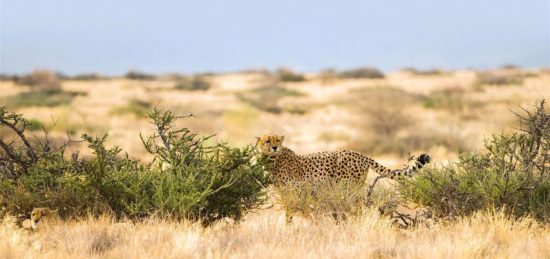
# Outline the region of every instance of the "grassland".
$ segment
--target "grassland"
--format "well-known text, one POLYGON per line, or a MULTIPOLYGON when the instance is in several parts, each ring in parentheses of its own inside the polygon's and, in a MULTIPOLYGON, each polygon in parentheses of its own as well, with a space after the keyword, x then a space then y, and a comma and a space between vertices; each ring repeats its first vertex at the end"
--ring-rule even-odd
MULTIPOLYGON (((209 87, 191 91, 178 87, 178 80, 169 77, 111 78, 93 78, 89 80, 62 80, 56 94, 69 97, 60 102, 51 102, 51 98, 33 98, 32 103, 24 97, 43 95, 31 86, 0 80, 0 102, 32 119, 36 131, 45 126, 53 138, 63 139, 68 134, 75 139, 82 133, 100 134, 109 131, 111 144, 117 145, 143 161, 150 159, 139 140, 139 133, 149 133, 152 125, 143 117, 147 109, 155 105, 181 115, 192 113, 195 117, 178 122, 194 131, 205 134, 218 133, 216 139, 228 140, 231 144, 242 145, 254 142, 254 137, 269 131, 286 135, 285 144, 299 153, 352 148, 373 156, 383 164, 392 167, 400 166, 409 153, 427 152, 433 156, 437 167, 455 159, 460 152, 477 150, 482 147, 484 137, 491 133, 515 127, 517 122, 510 111, 521 105, 528 107, 538 100, 550 98, 550 73, 543 70, 527 70, 506 68, 484 71, 454 71, 422 72, 406 70, 373 77, 343 76, 339 72, 312 74, 250 72, 208 75, 209 87)), ((511 219, 498 211, 487 211, 453 221, 441 221, 431 225, 404 230, 399 228, 373 208, 366 209, 356 218, 336 224, 331 217, 312 219, 298 217, 290 224, 286 224, 284 212, 273 198, 274 206, 247 215, 241 223, 224 222, 205 228, 198 223, 169 221, 158 219, 126 224, 115 223, 109 216, 68 221, 65 225, 34 233, 20 228, 8 217, 0 224, 0 258, 60 258, 64 257, 103 258, 198 258, 320 258, 372 257, 377 258, 481 258, 550 258, 550 228, 529 218, 511 219)), ((74 143, 68 148, 84 151, 82 143, 74 143)))

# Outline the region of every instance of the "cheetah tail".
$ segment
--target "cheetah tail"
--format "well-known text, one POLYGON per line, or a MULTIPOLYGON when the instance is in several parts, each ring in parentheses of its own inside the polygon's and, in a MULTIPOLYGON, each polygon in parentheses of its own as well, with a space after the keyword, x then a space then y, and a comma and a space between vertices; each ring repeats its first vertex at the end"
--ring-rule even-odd
POLYGON ((410 167, 405 168, 407 169, 396 170, 392 171, 391 179, 392 178, 397 177, 401 175, 407 176, 411 176, 425 165, 429 163, 430 163, 431 159, 430 155, 426 154, 421 154, 416 160, 414 166, 410 167))

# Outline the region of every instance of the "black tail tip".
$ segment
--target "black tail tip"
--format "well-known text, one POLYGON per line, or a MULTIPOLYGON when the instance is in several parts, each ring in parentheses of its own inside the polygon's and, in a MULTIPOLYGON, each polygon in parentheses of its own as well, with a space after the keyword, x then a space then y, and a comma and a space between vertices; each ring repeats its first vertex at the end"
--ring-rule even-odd
POLYGON ((429 163, 430 163, 431 160, 431 156, 425 153, 423 154, 421 154, 417 159, 417 161, 423 165, 429 163))

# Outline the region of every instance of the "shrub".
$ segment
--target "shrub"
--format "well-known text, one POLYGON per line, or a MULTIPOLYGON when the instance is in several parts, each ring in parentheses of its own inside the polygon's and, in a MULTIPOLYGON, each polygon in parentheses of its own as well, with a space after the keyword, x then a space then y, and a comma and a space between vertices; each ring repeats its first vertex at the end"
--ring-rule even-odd
POLYGON ((476 81, 474 85, 482 86, 485 85, 495 85, 499 86, 512 85, 522 85, 525 77, 526 76, 522 74, 515 71, 502 71, 482 72, 478 73, 476 81))
POLYGON ((205 224, 210 224, 220 219, 227 217, 239 220, 247 211, 258 207, 265 199, 264 186, 269 182, 261 162, 252 162, 256 150, 251 146, 240 148, 233 148, 223 143, 217 144, 207 144, 208 137, 199 137, 185 128, 176 129, 171 126, 177 117, 169 112, 161 112, 156 109, 150 113, 150 118, 156 129, 156 133, 148 137, 141 136, 146 150, 155 156, 154 162, 148 165, 132 160, 117 147, 107 148, 105 144, 108 135, 96 138, 85 134, 81 137, 92 151, 92 157, 80 158, 77 153, 73 153, 70 159, 65 158, 65 146, 52 147, 46 136, 43 140, 35 143, 29 141, 25 134, 28 123, 21 115, 10 113, 1 107, 0 112, 0 126, 13 131, 19 141, 9 142, 0 138, 0 215, 12 214, 21 217, 27 216, 33 207, 47 207, 59 210, 63 217, 94 215, 109 213, 117 217, 139 218, 153 216, 180 219, 198 220, 205 224))
POLYGON ((479 101, 473 100, 469 96, 468 92, 464 89, 460 87, 449 87, 447 88, 433 91, 428 95, 422 99, 421 103, 425 108, 438 109, 443 109, 448 111, 452 114, 460 115, 462 119, 471 119, 476 118, 479 113, 479 108, 483 107, 483 103, 479 101))
POLYGON ((80 95, 82 95, 85 93, 71 92, 67 92, 59 90, 52 90, 48 91, 36 91, 26 92, 20 93, 14 96, 2 98, 5 104, 15 108, 20 107, 52 107, 70 104, 74 98, 80 95))
POLYGON ((317 78, 324 84, 328 84, 333 82, 337 79, 338 75, 335 69, 330 68, 322 70, 318 73, 317 78))
POLYGON ((423 76, 428 76, 445 75, 447 72, 445 70, 439 69, 435 69, 421 70, 414 68, 406 68, 402 71, 408 72, 414 75, 423 76))
POLYGON ((521 125, 520 130, 510 134, 495 134, 490 138, 486 140, 484 153, 465 153, 461 154, 458 161, 447 166, 425 170, 411 180, 403 180, 400 186, 400 191, 407 199, 430 206, 439 216, 450 217, 469 215, 480 210, 494 209, 503 210, 509 215, 520 217, 528 215, 547 222, 550 218, 550 115, 544 111, 544 100, 536 106, 535 112, 525 111, 525 115, 518 115, 521 125))
POLYGON ((408 93, 400 89, 391 87, 375 87, 375 88, 352 90, 355 98, 357 98, 357 102, 353 101, 354 107, 359 110, 361 114, 365 114, 367 119, 364 126, 369 128, 378 135, 382 135, 386 137, 392 137, 400 130, 408 127, 412 123, 411 116, 405 113, 406 106, 414 103, 418 97, 408 93), (385 105, 388 103, 392 103, 394 105, 385 105))
POLYGON ((362 152, 373 154, 389 152, 401 154, 401 151, 407 152, 411 150, 403 146, 400 139, 397 138, 398 133, 410 127, 414 122, 406 112, 406 106, 413 103, 416 97, 405 92, 399 89, 388 87, 378 87, 366 89, 353 90, 353 99, 346 102, 353 105, 353 108, 360 114, 364 114, 364 120, 358 122, 358 126, 364 131, 371 133, 375 137, 370 137, 366 134, 361 134, 350 142, 349 148, 362 152), (390 102, 394 105, 385 105, 390 102))
POLYGON ((282 107, 280 102, 283 98, 290 97, 297 97, 304 96, 304 93, 294 90, 286 88, 276 85, 270 85, 256 88, 247 93, 241 93, 236 96, 241 100, 260 110, 268 112, 277 114, 281 113, 285 111, 294 113, 295 112, 299 114, 303 114, 306 112, 302 109, 296 109, 292 107, 282 107))
POLYGON ((126 73, 125 77, 128 79, 137 80, 154 80, 155 78, 155 76, 154 75, 138 71, 133 70, 126 73))
POLYGON ((462 136, 458 135, 453 131, 448 131, 440 130, 436 131, 425 129, 418 122, 423 115, 414 114, 410 112, 412 106, 416 105, 420 101, 426 102, 427 98, 420 95, 412 94, 397 88, 389 87, 374 87, 372 88, 360 89, 352 90, 353 98, 343 100, 353 108, 358 114, 362 114, 364 119, 358 121, 357 126, 362 133, 351 139, 347 147, 351 149, 370 154, 386 154, 390 153, 402 156, 407 155, 410 151, 419 150, 425 150, 437 146, 444 146, 449 150, 458 152, 467 150, 468 144, 462 136), (393 105, 386 105, 391 102, 393 105))
POLYGON ((57 91, 61 89, 60 76, 56 73, 52 71, 46 70, 35 70, 30 74, 16 79, 16 83, 29 86, 34 90, 43 91, 57 91))
POLYGON ((0 73, 0 81, 12 81, 16 82, 17 81, 19 77, 17 75, 11 74, 0 73))
POLYGON ((301 82, 306 80, 306 78, 302 75, 295 72, 289 69, 285 68, 281 68, 276 71, 276 76, 279 81, 284 82, 301 82))
POLYGON ((177 80, 175 87, 175 88, 180 90, 197 91, 197 90, 204 91, 208 90, 211 86, 211 82, 208 80, 203 76, 199 76, 195 75, 197 76, 185 77, 181 78, 177 80))
POLYGON ((31 107, 35 106, 40 107, 52 107, 70 104, 76 96, 82 95, 85 93, 72 92, 68 92, 60 90, 55 90, 51 90, 33 91, 20 93, 14 96, 3 98, 4 103, 13 107, 31 107))
POLYGON ((371 67, 362 67, 364 68, 360 68, 339 72, 338 75, 341 78, 364 79, 363 78, 373 79, 377 79, 384 78, 385 76, 381 71, 375 68, 371 67))
POLYGON ((127 114, 131 114, 139 118, 145 118, 150 110, 153 108, 152 104, 149 102, 136 99, 132 99, 127 104, 123 106, 117 107, 111 110, 111 114, 120 115, 127 114))
POLYGON ((42 130, 45 128, 45 124, 41 121, 36 119, 32 119, 28 120, 27 130, 31 131, 35 131, 42 130))
POLYGON ((80 81, 85 81, 102 80, 106 78, 101 75, 102 74, 96 73, 87 73, 83 74, 79 74, 72 77, 69 79, 80 81))

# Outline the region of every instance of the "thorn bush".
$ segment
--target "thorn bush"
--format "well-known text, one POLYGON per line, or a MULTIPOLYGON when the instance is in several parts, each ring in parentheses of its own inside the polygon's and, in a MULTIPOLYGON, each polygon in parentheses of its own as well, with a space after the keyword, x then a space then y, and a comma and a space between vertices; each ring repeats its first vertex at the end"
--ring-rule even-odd
POLYGON ((118 217, 139 218, 151 216, 167 218, 197 220, 207 225, 226 217, 238 220, 248 211, 260 206, 266 200, 265 187, 269 178, 264 172, 262 162, 254 160, 256 152, 254 147, 235 148, 223 143, 209 144, 211 136, 201 137, 184 128, 174 128, 173 123, 178 117, 169 112, 165 112, 154 109, 149 115, 156 132, 150 136, 141 136, 146 150, 154 155, 154 161, 147 165, 132 159, 118 147, 107 148, 106 143, 108 135, 96 137, 85 134, 81 138, 92 152, 92 156, 81 158, 77 152, 66 157, 65 146, 51 147, 45 134, 42 146, 28 141, 25 135, 26 121, 21 115, 8 112, 0 108, 0 127, 13 131, 19 137, 19 141, 7 141, 1 135, 0 142, 0 216, 8 214, 24 217, 35 207, 47 207, 59 210, 62 217, 76 217, 108 213, 118 217))
POLYGON ((517 114, 520 124, 520 128, 510 134, 494 134, 485 141, 485 150, 480 153, 464 153, 460 155, 458 161, 442 168, 428 168, 410 180, 401 180, 400 191, 405 198, 431 207, 440 217, 453 217, 470 215, 479 210, 495 209, 504 210, 509 216, 520 217, 529 215, 543 221, 550 221, 550 116, 544 108, 546 102, 542 101, 535 106, 534 111, 523 109, 522 114, 517 114))

